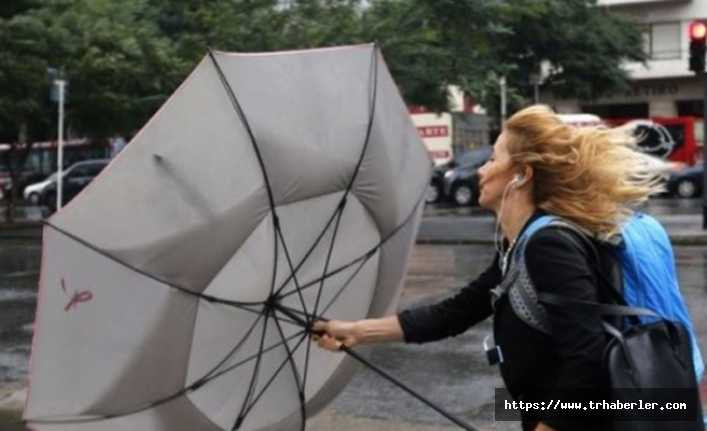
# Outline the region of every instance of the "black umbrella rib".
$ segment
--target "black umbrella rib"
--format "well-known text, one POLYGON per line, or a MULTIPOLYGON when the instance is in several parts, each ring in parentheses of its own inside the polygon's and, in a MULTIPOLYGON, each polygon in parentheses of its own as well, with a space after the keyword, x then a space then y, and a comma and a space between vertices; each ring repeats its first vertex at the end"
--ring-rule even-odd
MULTIPOLYGON (((369 116, 365 138, 363 147, 360 154, 356 167, 346 190, 347 195, 352 188, 360 170, 360 168, 365 157, 366 151, 369 145, 375 114, 375 110, 377 98, 378 84, 378 48, 375 44, 372 51, 371 72, 373 78, 369 80, 372 82, 372 90, 370 96, 369 116)), ((342 199, 343 201, 345 199, 346 195, 342 199)))
MULTIPOLYGON (((275 312, 273 317, 282 341, 287 352, 287 357, 290 364, 297 388, 300 402, 300 412, 301 416, 300 427, 301 431, 304 431, 306 426, 306 404, 305 385, 305 381, 301 378, 295 362, 293 358, 294 354, 294 350, 290 350, 289 344, 287 343, 285 335, 278 317, 275 312)), ((303 338, 308 338, 309 334, 305 333, 303 338)), ((311 343, 307 343, 307 350, 310 347, 311 343)), ((301 340, 297 345, 301 344, 301 340)), ((306 367, 305 372, 306 374, 306 367)))
MULTIPOLYGON (((292 264, 288 248, 285 242, 275 204, 272 188, 263 157, 250 124, 240 103, 234 91, 221 67, 210 48, 208 54, 216 70, 220 80, 226 91, 233 107, 248 135, 262 173, 265 184, 268 197, 269 206, 273 216, 273 221, 276 238, 280 236, 290 269, 293 270, 292 264)), ((300 297, 302 306, 306 308, 303 297, 300 297)), ((274 284, 271 289, 271 296, 274 289, 274 284)), ((298 283, 295 276, 295 283, 298 283)), ((276 278, 274 273, 273 278, 276 278)))
MULTIPOLYGON (((232 364, 209 377, 207 382, 213 380, 238 368, 258 358, 258 352, 247 357, 236 363, 232 364)), ((282 346, 283 342, 277 342, 263 349, 262 353, 264 354, 269 352, 281 346, 282 346)), ((307 334, 307 330, 302 330, 290 336, 285 340, 290 341, 293 339, 307 334)), ((279 320, 284 321, 283 318, 279 320)))
MULTIPOLYGON (((328 271, 336 240, 340 225, 341 220, 343 213, 346 201, 343 200, 339 208, 335 223, 331 240, 325 262, 320 283, 318 288, 313 311, 313 314, 317 314, 322 292, 324 287, 325 277, 328 271)), ((307 312, 306 308, 304 311, 307 312)))
POLYGON ((365 258, 361 262, 353 273, 349 277, 346 281, 342 286, 324 307, 321 312, 322 315, 326 314, 326 313, 343 292, 350 284, 353 280, 358 274, 374 254, 367 254, 365 258))
POLYGON ((246 413, 245 412, 246 407, 253 394, 259 376, 263 353, 264 353, 264 344, 267 333, 268 319, 271 309, 266 307, 266 318, 263 324, 263 330, 262 332, 256 361, 247 392, 235 423, 231 431, 237 430, 245 417, 246 413))
POLYGON ((301 268, 303 264, 307 261, 311 254, 319 243, 328 229, 331 224, 336 218, 337 213, 335 210, 332 214, 322 230, 299 262, 294 269, 294 270, 283 282, 277 290, 277 294, 279 294, 289 282, 293 277, 301 268))
MULTIPOLYGON (((313 310, 312 315, 317 315, 322 292, 324 288, 325 276, 328 270, 340 224, 346 201, 344 195, 344 200, 342 200, 337 212, 336 220, 324 266, 322 273, 321 281, 318 289, 313 310)), ((306 385, 308 375, 310 355, 311 347, 311 343, 308 343, 306 349, 304 368, 303 384, 306 385)), ((298 296, 302 297, 301 289, 297 287, 298 296)), ((305 313, 309 314, 305 308, 305 313)))
MULTIPOLYGON (((295 289, 298 294, 299 299, 303 310, 307 311, 307 307, 296 274, 288 248, 282 231, 278 226, 276 238, 278 235, 282 243, 286 258, 290 271, 291 277, 288 277, 293 280, 295 284, 295 289)), ((274 296, 274 279, 273 284, 271 290, 271 296, 274 296)))
MULTIPOLYGON (((298 271, 320 242, 324 235, 335 218, 340 217, 339 212, 343 212, 343 209, 347 201, 347 197, 353 187, 368 148, 372 131, 373 123, 375 116, 375 108, 377 99, 378 83, 378 48, 375 44, 372 51, 372 58, 370 68, 372 77, 369 81, 371 82, 371 91, 369 103, 369 116, 363 145, 355 168, 351 178, 341 198, 339 203, 317 238, 293 271, 292 276, 298 271)), ((281 291, 285 288, 289 278, 280 286, 275 295, 280 295, 281 291)))
POLYGON ((234 91, 220 65, 216 59, 212 51, 209 47, 208 54, 216 70, 220 80, 226 91, 233 107, 248 135, 255 153, 261 170, 266 187, 270 206, 274 216, 276 217, 274 199, 270 182, 261 152, 258 146, 253 132, 242 108, 236 96, 234 91))
POLYGON ((44 219, 42 223, 60 233, 70 239, 80 244, 102 256, 136 273, 144 276, 160 284, 165 285, 187 295, 202 299, 208 302, 232 306, 247 311, 255 313, 260 313, 248 307, 264 305, 264 301, 259 301, 249 302, 228 300, 193 291, 185 287, 161 278, 144 270, 140 269, 97 247, 84 239, 57 226, 44 219))
POLYGON ((211 380, 213 375, 231 358, 238 352, 248 339, 264 314, 260 314, 246 332, 246 333, 221 361, 217 364, 202 377, 190 385, 188 388, 195 389, 202 386, 211 380))
MULTIPOLYGON (((329 278, 364 260, 368 259, 396 234, 408 223, 410 222, 422 203, 426 192, 426 189, 418 199, 412 210, 401 223, 397 226, 387 235, 379 241, 379 243, 367 251, 362 255, 339 267, 324 275, 324 278, 329 278)), ((307 289, 317 284, 321 281, 320 277, 302 285, 302 289, 307 289)), ((282 298, 295 294, 297 292, 289 291, 279 296, 282 298)))
MULTIPOLYGON (((247 415, 262 397, 267 390, 269 388, 285 366, 290 362, 291 358, 287 356, 278 367, 273 374, 268 380, 264 386, 249 405, 243 415, 243 419, 247 415)), ((308 334, 306 332, 300 339, 294 347, 293 352, 297 350, 300 347, 304 340, 308 338, 308 334)), ((235 430, 239 428, 234 428, 235 430)))

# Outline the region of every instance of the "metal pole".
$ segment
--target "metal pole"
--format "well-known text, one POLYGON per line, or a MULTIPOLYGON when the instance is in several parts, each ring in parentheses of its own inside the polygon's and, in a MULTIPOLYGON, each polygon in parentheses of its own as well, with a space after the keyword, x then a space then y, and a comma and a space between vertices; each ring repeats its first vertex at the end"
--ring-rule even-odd
POLYGON ((534 102, 535 104, 539 104, 540 100, 539 93, 539 84, 537 81, 534 85, 534 102))
MULTIPOLYGON (((703 107, 703 167, 707 160, 707 73, 702 72, 697 75, 702 78, 704 90, 703 107)), ((707 175, 703 175, 703 185, 702 189, 703 201, 703 230, 707 229, 707 175)))
POLYGON ((56 206, 57 210, 62 207, 63 177, 63 138, 64 130, 63 132, 64 114, 64 94, 66 81, 59 79, 55 81, 58 89, 58 140, 57 173, 57 199, 56 206))
POLYGON ((501 107, 500 105, 501 125, 505 123, 507 113, 506 86, 506 79, 504 75, 499 78, 500 90, 500 99, 501 107))

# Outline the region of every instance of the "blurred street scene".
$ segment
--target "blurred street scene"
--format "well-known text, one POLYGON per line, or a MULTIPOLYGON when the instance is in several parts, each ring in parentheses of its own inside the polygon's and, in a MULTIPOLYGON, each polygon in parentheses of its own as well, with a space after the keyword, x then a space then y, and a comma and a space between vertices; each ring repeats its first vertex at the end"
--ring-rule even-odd
MULTIPOLYGON (((489 320, 458 337, 425 345, 390 344, 363 349, 371 360, 428 397, 471 423, 488 430, 518 430, 518 422, 493 422, 494 388, 504 386, 496 368, 487 365, 481 340, 492 331, 489 320)), ((399 309, 432 302, 452 294, 486 268, 493 256, 493 223, 487 214, 479 210, 429 205, 426 209, 418 238, 425 236, 414 249, 399 309), (461 240, 456 241, 450 236, 454 231, 461 240)), ((41 253, 39 226, 17 230, 14 236, 5 230, 0 238, 0 371, 0 412, 3 405, 17 409, 24 400, 36 300, 36 289, 41 253)), ((419 430, 424 431, 455 429, 447 420, 369 370, 360 366, 357 374, 331 405, 313 419, 308 426, 309 430, 325 431, 335 428, 342 431, 366 430, 377 431, 419 430)), ((648 204, 644 210, 657 216, 675 234, 679 234, 675 251, 681 289, 696 327, 702 346, 707 345, 707 259, 707 237, 700 232, 700 200, 657 199, 648 204)), ((707 393, 707 381, 702 381, 703 395, 707 393)))
MULTIPOLYGON (((487 162, 506 118, 519 109, 538 102, 553 107, 565 124, 580 127, 619 127, 635 138, 637 147, 664 173, 665 192, 640 208, 662 221, 674 245, 680 284, 704 351, 707 355, 707 200, 704 174, 707 0, 503 0, 499 1, 353 0, 175 1, 157 0, 14 0, 0 4, 0 201, 0 430, 24 431, 17 421, 25 402, 42 252, 42 223, 84 191, 127 147, 211 49, 226 52, 270 52, 377 42, 433 166, 423 216, 398 309, 427 303, 451 294, 479 274, 492 260, 495 222, 492 214, 478 207, 480 166, 487 162)), ((393 344, 362 349, 372 361, 445 408, 485 430, 519 429, 518 422, 494 422, 493 389, 504 386, 496 369, 486 364, 481 341, 492 329, 488 321, 453 339, 421 346, 393 344)), ((362 366, 340 395, 307 425, 311 431, 427 431, 456 429, 445 419, 362 366)), ((192 143, 210 152, 207 136, 192 143)), ((701 383, 702 403, 707 407, 707 382, 701 383)), ((130 191, 116 189, 112 197, 119 199, 130 191)), ((101 218, 96 224, 117 222, 101 218)), ((210 166, 193 167, 208 172, 210 166)))

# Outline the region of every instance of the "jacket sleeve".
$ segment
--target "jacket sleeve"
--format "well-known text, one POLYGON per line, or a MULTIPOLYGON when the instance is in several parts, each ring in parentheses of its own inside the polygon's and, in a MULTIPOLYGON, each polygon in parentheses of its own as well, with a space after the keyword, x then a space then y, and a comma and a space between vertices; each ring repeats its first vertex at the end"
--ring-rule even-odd
MULTIPOLYGON (((608 382, 602 363, 603 350, 606 344, 606 338, 602 328, 600 312, 596 311, 547 304, 545 305, 552 329, 552 343, 558 357, 559 367, 553 382, 549 382, 548 398, 552 400, 565 400, 569 397, 600 393, 608 382)), ((525 252, 526 265, 530 276, 538 292, 547 292, 564 296, 571 300, 578 300, 598 302, 598 282, 594 274, 599 271, 594 253, 577 233, 564 229, 550 228, 539 231, 530 239, 525 252)), ((557 419, 549 419, 542 421, 561 430, 571 424, 557 419)))
POLYGON ((501 280, 501 274, 498 265, 498 255, 493 262, 476 280, 471 282, 454 295, 435 304, 402 311, 398 316, 404 335, 405 341, 409 343, 421 343, 433 341, 457 335, 463 332, 473 325, 489 317, 493 312, 490 300, 490 290, 496 286, 501 280))

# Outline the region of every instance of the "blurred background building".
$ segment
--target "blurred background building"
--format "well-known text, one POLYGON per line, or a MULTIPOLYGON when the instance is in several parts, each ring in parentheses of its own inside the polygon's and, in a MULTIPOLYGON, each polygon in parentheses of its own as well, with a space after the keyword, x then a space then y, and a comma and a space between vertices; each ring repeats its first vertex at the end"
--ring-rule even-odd
POLYGON ((598 5, 630 17, 642 25, 643 48, 648 56, 646 63, 635 62, 623 65, 631 77, 631 85, 628 91, 616 93, 593 100, 561 99, 550 91, 543 92, 541 96, 542 101, 551 105, 560 112, 569 113, 582 112, 596 114, 612 125, 622 124, 630 119, 653 118, 664 124, 681 138, 694 140, 697 147, 701 147, 704 140, 704 133, 701 120, 703 115, 703 79, 688 70, 689 37, 688 28, 691 21, 707 19, 707 0, 599 0, 598 5))

